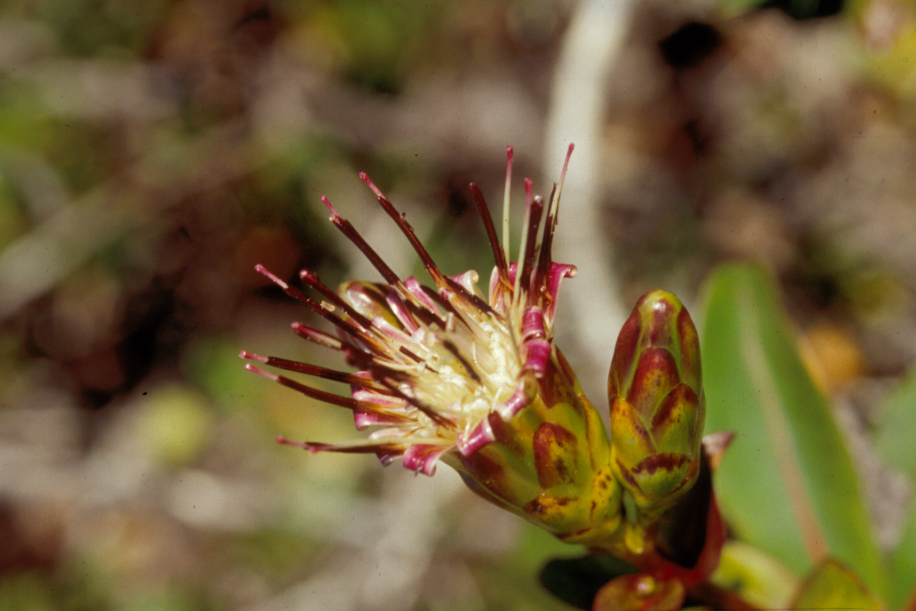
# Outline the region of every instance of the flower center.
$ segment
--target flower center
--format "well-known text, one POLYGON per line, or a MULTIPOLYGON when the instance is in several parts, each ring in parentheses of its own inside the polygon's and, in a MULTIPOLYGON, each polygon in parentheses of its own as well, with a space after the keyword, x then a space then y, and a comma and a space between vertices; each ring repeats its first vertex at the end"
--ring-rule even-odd
POLYGON ((399 386, 401 392, 432 408, 448 420, 454 423, 454 427, 442 427, 421 411, 417 409, 414 434, 444 438, 455 444, 457 436, 467 436, 499 406, 509 400, 518 385, 521 366, 517 348, 505 323, 496 319, 493 314, 462 309, 461 322, 447 323, 444 328, 437 325, 420 327, 412 334, 415 341, 413 350, 423 358, 411 371, 412 375, 399 386))

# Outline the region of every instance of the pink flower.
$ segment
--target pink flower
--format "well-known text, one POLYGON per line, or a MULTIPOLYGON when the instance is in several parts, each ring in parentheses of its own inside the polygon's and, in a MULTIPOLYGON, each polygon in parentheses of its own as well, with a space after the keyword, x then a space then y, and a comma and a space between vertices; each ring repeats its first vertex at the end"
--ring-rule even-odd
POLYGON ((508 228, 512 151, 509 147, 501 244, 480 189, 470 186, 495 258, 486 297, 480 290, 475 270, 449 277, 435 264, 404 217, 364 174, 360 175, 421 259, 434 285, 428 288, 413 277, 400 278, 324 197, 331 221, 370 260, 385 283, 346 282, 334 293, 310 271, 301 271, 300 278, 322 301, 309 296, 259 266, 257 270, 336 327, 336 336, 297 322, 293 328, 301 337, 342 353, 357 372, 349 373, 294 361, 242 352, 241 357, 275 368, 350 384, 350 396, 333 394, 249 363, 246 368, 306 395, 351 410, 358 430, 372 429, 366 437, 339 443, 277 441, 309 450, 376 454, 385 466, 399 459, 405 468, 432 476, 439 461, 456 468, 471 488, 494 503, 538 523, 565 540, 588 542, 614 533, 621 520, 620 488, 612 473, 610 441, 597 412, 584 396, 570 367, 552 340, 560 282, 575 275, 575 267, 552 261, 551 248, 563 182, 572 145, 559 180, 546 200, 532 194, 532 182, 525 180, 525 221, 517 259, 510 263, 508 228))

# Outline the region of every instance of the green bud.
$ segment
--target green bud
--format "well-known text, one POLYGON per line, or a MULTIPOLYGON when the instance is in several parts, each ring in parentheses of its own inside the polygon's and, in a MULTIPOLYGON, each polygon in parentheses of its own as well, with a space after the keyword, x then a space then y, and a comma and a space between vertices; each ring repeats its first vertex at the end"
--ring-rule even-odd
POLYGON ((700 349, 697 331, 687 310, 674 294, 660 290, 647 293, 640 298, 618 336, 608 380, 614 473, 634 500, 643 520, 654 520, 692 486, 698 476, 705 405, 701 381, 700 349))

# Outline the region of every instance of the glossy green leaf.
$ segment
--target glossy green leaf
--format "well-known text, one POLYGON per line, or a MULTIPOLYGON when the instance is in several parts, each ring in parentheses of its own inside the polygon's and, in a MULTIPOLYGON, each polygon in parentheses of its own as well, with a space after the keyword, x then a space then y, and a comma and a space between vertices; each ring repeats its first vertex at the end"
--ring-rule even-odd
POLYGON ((716 475, 716 488, 725 517, 740 538, 769 553, 800 574, 806 573, 813 565, 829 555, 847 562, 874 590, 882 592, 883 575, 865 504, 851 460, 826 398, 816 388, 800 358, 790 324, 780 306, 774 286, 765 271, 758 266, 730 265, 720 268, 707 284, 702 341, 702 352, 707 404, 706 431, 732 430, 738 434, 716 475))
POLYGON ((883 407, 877 428, 876 447, 890 464, 909 474, 912 479, 916 480, 916 453, 913 448, 913 441, 916 437, 916 367, 914 367, 900 385, 893 391, 883 407))
POLYGON ((902 537, 890 558, 890 584, 888 599, 890 609, 895 611, 904 609, 911 610, 916 608, 916 502, 911 502, 902 537), (905 607, 908 603, 910 607, 905 607))
POLYGON ((875 597, 853 571, 841 563, 829 559, 817 567, 801 586, 791 608, 798 610, 825 609, 855 609, 859 611, 882 611, 884 607, 880 600, 875 597))

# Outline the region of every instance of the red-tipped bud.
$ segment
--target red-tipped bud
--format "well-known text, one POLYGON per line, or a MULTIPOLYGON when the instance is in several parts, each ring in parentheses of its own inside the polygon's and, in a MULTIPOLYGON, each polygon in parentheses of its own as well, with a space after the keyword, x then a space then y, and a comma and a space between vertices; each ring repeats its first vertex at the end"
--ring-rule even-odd
POLYGON ((698 334, 687 310, 676 296, 666 291, 651 291, 640 298, 619 335, 608 379, 612 441, 615 473, 631 495, 644 518, 651 520, 657 517, 693 485, 698 473, 704 409, 698 334))

